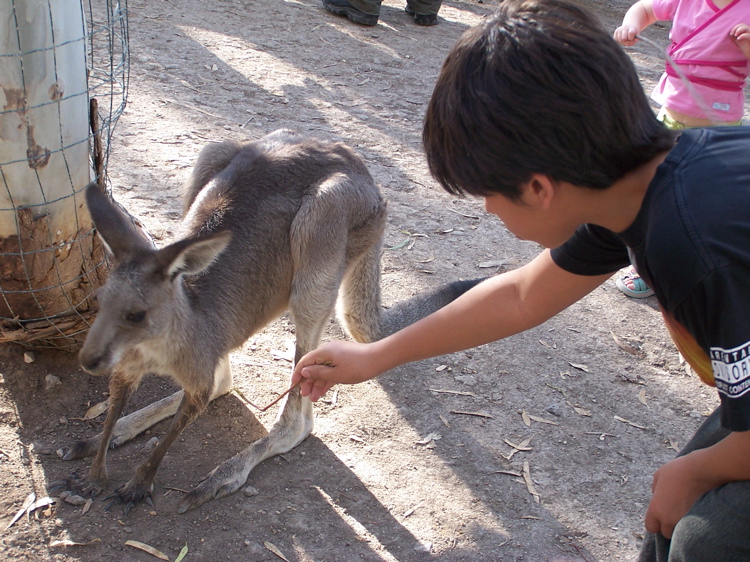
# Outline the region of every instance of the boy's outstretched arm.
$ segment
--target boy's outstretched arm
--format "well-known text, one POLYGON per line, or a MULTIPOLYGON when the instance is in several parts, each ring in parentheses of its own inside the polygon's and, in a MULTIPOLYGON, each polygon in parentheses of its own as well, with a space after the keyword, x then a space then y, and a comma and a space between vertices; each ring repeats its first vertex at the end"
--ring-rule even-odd
POLYGON ((558 267, 552 259, 549 250, 545 250, 542 254, 521 268, 489 279, 481 283, 450 304, 418 322, 382 340, 373 343, 333 342, 325 344, 301 358, 294 370, 292 383, 305 379, 301 384, 301 393, 315 401, 335 383, 353 384, 367 380, 401 364, 470 348, 510 336, 542 323, 586 295, 607 279, 610 275, 592 276, 574 275, 558 267))
POLYGON ((629 8, 624 17, 621 26, 616 29, 614 33, 614 39, 620 44, 626 46, 632 46, 638 42, 636 35, 642 31, 647 27, 657 21, 653 11, 652 0, 640 0, 629 8))

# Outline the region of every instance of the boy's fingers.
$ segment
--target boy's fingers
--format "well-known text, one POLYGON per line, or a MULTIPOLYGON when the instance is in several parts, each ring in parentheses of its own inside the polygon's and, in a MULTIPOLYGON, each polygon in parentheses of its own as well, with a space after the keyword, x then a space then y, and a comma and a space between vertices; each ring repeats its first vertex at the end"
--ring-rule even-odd
POLYGON ((302 368, 300 372, 301 376, 305 378, 310 380, 317 381, 324 377, 332 375, 332 370, 330 366, 324 363, 320 364, 308 365, 302 368))
POLYGON ((313 384, 312 389, 310 393, 310 398, 314 403, 321 398, 334 384, 329 382, 323 381, 319 381, 314 383, 313 384))

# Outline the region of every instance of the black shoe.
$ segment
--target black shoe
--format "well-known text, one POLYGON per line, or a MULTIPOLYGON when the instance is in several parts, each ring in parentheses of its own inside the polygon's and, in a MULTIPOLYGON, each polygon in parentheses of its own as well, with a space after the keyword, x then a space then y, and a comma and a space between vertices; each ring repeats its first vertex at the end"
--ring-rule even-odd
POLYGON ((352 21, 363 25, 372 26, 377 24, 379 17, 378 15, 367 14, 351 5, 348 0, 322 0, 327 11, 339 16, 345 16, 352 21))
POLYGON ((407 5, 405 8, 405 12, 409 15, 414 17, 414 20, 417 25, 428 26, 433 26, 438 24, 438 18, 437 14, 417 14, 407 5))

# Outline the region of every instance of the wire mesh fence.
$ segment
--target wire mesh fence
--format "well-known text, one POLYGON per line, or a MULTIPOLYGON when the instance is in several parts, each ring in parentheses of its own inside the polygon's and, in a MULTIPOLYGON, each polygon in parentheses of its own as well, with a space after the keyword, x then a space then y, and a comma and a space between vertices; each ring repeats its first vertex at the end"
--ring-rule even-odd
POLYGON ((15 342, 28 347, 54 347, 75 351, 82 343, 95 310, 94 292, 105 280, 107 269, 104 250, 96 237, 84 203, 83 190, 92 180, 109 193, 106 171, 114 127, 126 104, 129 70, 127 0, 0 0, 0 343, 15 342))

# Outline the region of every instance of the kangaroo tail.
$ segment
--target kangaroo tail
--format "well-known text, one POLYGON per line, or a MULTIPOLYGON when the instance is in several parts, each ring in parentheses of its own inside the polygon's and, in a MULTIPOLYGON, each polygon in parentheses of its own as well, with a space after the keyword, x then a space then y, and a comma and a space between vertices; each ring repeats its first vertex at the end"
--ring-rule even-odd
POLYGON ((378 336, 376 339, 381 339, 396 332, 405 327, 414 323, 445 306, 462 295, 470 289, 487 278, 477 278, 479 279, 456 281, 435 289, 418 294, 406 300, 397 303, 388 309, 382 312, 378 336))

